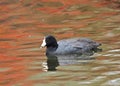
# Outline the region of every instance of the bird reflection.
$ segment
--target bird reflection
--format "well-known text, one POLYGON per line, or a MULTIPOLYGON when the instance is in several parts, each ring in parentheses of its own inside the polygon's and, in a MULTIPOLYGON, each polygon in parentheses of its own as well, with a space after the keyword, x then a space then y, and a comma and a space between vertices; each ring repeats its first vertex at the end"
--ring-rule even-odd
POLYGON ((48 71, 55 71, 57 66, 59 66, 58 57, 57 57, 53 55, 47 55, 47 63, 48 71))
POLYGON ((46 64, 43 65, 45 71, 55 71, 58 69, 55 69, 59 66, 71 65, 74 64, 87 63, 91 60, 96 59, 93 57, 84 55, 74 54, 70 54, 68 55, 47 55, 46 54, 47 58, 46 64))

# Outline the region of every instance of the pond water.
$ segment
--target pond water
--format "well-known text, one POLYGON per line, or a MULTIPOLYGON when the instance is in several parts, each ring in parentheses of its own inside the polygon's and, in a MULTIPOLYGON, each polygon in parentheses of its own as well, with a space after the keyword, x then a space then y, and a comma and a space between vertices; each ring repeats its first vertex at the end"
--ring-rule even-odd
MULTIPOLYGON (((119 0, 61 0, 6 0, 1 0, 0 3, 0 86, 58 86, 120 86, 120 19, 119 0), (58 66, 59 59, 57 63, 53 62, 57 70, 55 71, 46 71, 47 58, 45 55, 45 48, 41 49, 39 48, 45 35, 49 34, 53 34, 58 40, 69 38, 78 37, 85 37, 90 38, 103 44, 101 47, 104 51, 96 53, 92 56, 94 59, 85 60, 87 59, 78 60, 74 60, 62 59, 63 63, 58 66)), ((64 58, 65 56, 61 56, 64 58)))

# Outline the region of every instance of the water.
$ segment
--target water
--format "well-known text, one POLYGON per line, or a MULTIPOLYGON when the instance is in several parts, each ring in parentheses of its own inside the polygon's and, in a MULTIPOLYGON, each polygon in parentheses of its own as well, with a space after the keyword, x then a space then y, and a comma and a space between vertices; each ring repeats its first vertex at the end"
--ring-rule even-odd
POLYGON ((0 86, 58 86, 120 86, 120 47, 120 15, 119 4, 115 3, 115 1, 111 2, 104 0, 65 0, 67 1, 61 0, 48 0, 50 1, 44 0, 39 1, 35 0, 1 0, 0 3, 0 61, 0 86), (46 34, 51 34, 55 36, 58 40, 67 38, 78 37, 85 37, 90 38, 99 42, 103 44, 101 47, 104 51, 94 54, 92 57, 96 59, 82 60, 75 60, 71 62, 69 60, 65 60, 59 67, 55 62, 57 71, 46 71, 46 64, 47 58, 45 55, 45 49, 41 49, 39 48, 43 38, 46 34))

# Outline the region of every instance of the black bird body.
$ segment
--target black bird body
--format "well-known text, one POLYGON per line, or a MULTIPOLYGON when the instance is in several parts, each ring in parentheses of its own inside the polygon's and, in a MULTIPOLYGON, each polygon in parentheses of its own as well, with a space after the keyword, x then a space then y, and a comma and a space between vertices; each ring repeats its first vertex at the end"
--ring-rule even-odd
POLYGON ((89 55, 93 55, 94 52, 98 52, 96 51, 100 49, 98 48, 101 44, 90 39, 86 38, 76 38, 64 39, 57 42, 57 40, 52 36, 46 36, 45 39, 46 44, 45 46, 47 47, 46 54, 60 55, 71 54, 78 54, 83 55, 81 54, 89 55))

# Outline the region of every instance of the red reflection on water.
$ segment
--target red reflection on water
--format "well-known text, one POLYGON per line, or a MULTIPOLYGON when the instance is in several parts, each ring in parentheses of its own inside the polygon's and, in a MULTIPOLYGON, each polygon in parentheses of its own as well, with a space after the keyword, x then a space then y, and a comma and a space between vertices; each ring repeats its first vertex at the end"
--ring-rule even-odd
POLYGON ((38 8, 38 12, 40 10, 41 11, 49 13, 63 13, 60 11, 62 11, 67 7, 64 6, 62 7, 56 8, 52 7, 48 7, 38 8))
POLYGON ((8 56, 5 54, 0 54, 0 61, 1 65, 0 66, 0 84, 6 86, 11 86, 19 81, 23 79, 28 75, 24 73, 26 72, 22 73, 24 72, 21 70, 25 70, 26 66, 25 68, 25 65, 21 65, 20 62, 21 62, 22 64, 23 60, 24 59, 10 56, 8 56))
MULTIPOLYGON (((31 81, 33 82, 27 81, 23 81, 27 78, 33 74, 36 73, 36 71, 29 72, 27 71, 28 67, 27 64, 31 63, 33 59, 36 59, 33 57, 37 57, 37 55, 39 59, 41 55, 40 51, 34 51, 33 47, 34 48, 36 48, 40 46, 39 42, 43 42, 38 38, 44 35, 42 34, 45 33, 52 33, 52 31, 57 29, 64 28, 70 28, 74 29, 72 31, 68 31, 65 33, 59 34, 61 35, 56 37, 61 39, 64 38, 78 36, 82 36, 88 37, 94 34, 90 34, 88 33, 82 34, 78 34, 74 33, 75 30, 80 29, 87 26, 89 22, 103 20, 104 18, 112 16, 117 14, 117 12, 109 12, 111 11, 105 12, 101 12, 94 14, 94 11, 90 10, 86 10, 90 7, 101 7, 106 6, 111 3, 105 1, 105 2, 98 1, 94 2, 96 0, 29 0, 12 0, 14 1, 6 0, 1 0, 0 3, 2 3, 0 7, 0 14, 1 12, 0 19, 0 85, 5 86, 11 86, 19 83, 21 84, 22 82, 22 86, 33 86, 35 82, 39 82, 46 83, 45 81, 31 81), (65 14, 70 15, 66 23, 58 24, 49 24, 41 20, 49 16, 55 15, 54 14, 58 16, 60 15, 64 15, 65 14), (48 6, 44 5, 44 3, 48 3, 51 2, 57 2, 63 5, 57 7, 53 6, 48 6), (78 16, 87 15, 92 15, 93 13, 95 16, 88 18, 75 20, 74 17, 78 16), (76 6, 77 5, 85 5, 87 8, 84 7, 80 9, 68 10, 67 9, 72 6, 76 6), (43 6, 40 7, 35 5, 38 3, 40 3, 44 1, 43 6), (31 56, 32 60, 29 60, 31 56), (72 20, 71 16, 72 17, 74 18, 72 20), (38 42, 39 43, 34 43, 34 42, 38 42), (31 50, 32 51, 28 51, 26 50, 31 50), (26 57, 28 57, 27 59, 26 61, 26 57), (16 1, 16 3, 13 2, 16 1)), ((112 37, 110 41, 112 44, 112 41, 116 42, 118 41, 113 38, 112 37)), ((107 30, 103 30, 104 33, 107 30)), ((38 72, 37 73, 41 71, 37 71, 38 72)), ((113 1, 115 0, 110 0, 113 1)), ((37 61, 39 60, 34 60, 37 61)))

